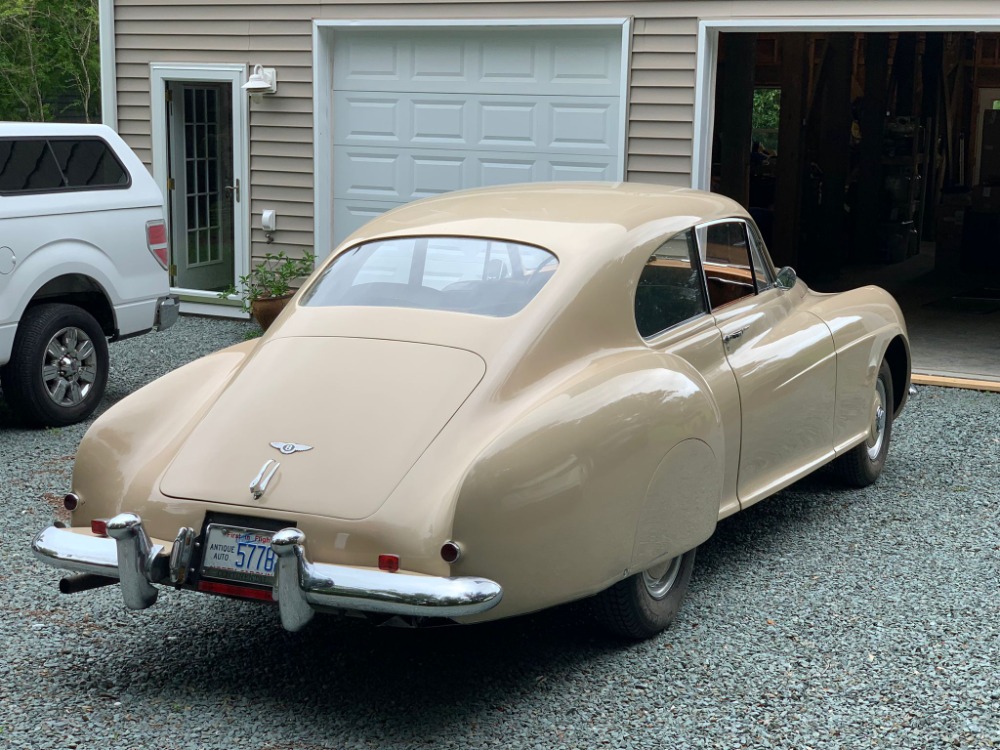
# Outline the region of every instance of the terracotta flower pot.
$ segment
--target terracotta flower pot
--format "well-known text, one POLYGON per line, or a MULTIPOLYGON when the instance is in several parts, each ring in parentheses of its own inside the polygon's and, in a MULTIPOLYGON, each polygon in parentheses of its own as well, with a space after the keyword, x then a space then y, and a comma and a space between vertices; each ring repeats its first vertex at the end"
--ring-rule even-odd
POLYGON ((263 330, 267 330, 286 305, 293 295, 289 294, 284 296, 274 297, 259 298, 251 302, 251 314, 263 330))

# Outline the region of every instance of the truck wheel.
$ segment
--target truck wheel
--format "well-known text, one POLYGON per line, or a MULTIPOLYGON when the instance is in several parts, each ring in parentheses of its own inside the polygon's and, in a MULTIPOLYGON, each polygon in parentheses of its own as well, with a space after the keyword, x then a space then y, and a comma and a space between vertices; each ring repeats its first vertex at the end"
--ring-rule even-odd
POLYGON ((669 626, 676 616, 686 593, 693 569, 695 554, 694 549, 619 582, 596 596, 593 600, 594 613, 605 628, 622 637, 639 640, 650 638, 669 626))
POLYGON ((95 410, 103 395, 108 377, 109 360, 107 339, 99 324, 86 310, 72 305, 47 303, 29 308, 21 318, 15 337, 11 360, 0 372, 4 398, 13 414, 23 422, 33 426, 64 426, 84 420, 95 410))

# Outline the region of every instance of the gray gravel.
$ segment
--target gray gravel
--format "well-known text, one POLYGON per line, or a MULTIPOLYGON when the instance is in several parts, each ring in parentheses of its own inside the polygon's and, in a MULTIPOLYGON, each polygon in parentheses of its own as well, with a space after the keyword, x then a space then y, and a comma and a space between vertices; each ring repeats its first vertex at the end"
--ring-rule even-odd
MULTIPOLYGON (((166 590, 155 607, 137 614, 124 611, 114 587, 69 597, 56 593, 57 572, 34 562, 27 547, 33 534, 53 517, 51 503, 68 488, 72 457, 85 426, 25 432, 0 421, 0 747, 41 748, 550 748, 992 748, 1000 746, 1000 395, 922 387, 897 425, 887 471, 877 486, 862 492, 843 489, 824 471, 724 523, 698 554, 690 595, 675 626, 656 639, 638 645, 615 642, 593 627, 579 606, 483 626, 420 631, 380 630, 320 617, 301 634, 286 634, 273 608, 166 590)), ((173 330, 113 345, 109 403, 174 366, 243 337, 253 326, 185 317, 173 330)))

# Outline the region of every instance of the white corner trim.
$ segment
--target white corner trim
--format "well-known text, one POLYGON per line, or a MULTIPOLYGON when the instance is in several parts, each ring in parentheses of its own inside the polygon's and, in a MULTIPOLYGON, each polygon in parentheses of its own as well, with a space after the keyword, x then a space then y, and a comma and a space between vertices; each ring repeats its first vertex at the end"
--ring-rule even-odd
POLYGON ((313 251, 317 262, 322 262, 332 251, 333 224, 332 217, 332 162, 333 154, 331 126, 332 120, 332 59, 333 49, 332 34, 321 32, 322 23, 314 20, 312 32, 313 64, 313 143, 314 161, 313 166, 314 190, 313 203, 314 225, 313 251))
POLYGON ((99 26, 101 104, 102 122, 117 132, 118 127, 117 108, 117 77, 116 73, 114 0, 99 0, 99 26))

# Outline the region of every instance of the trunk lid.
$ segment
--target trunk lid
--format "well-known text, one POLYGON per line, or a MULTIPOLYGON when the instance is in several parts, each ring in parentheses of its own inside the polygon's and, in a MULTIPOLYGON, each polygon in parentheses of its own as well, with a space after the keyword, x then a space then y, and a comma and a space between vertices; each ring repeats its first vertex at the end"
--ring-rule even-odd
POLYGON ((487 367, 482 359, 470 351, 441 346, 377 339, 298 337, 265 341, 189 435, 161 479, 161 491, 167 496, 351 519, 365 518, 376 511, 481 380, 487 367), (254 499, 249 487, 269 459, 279 464, 259 499, 254 499))

